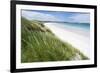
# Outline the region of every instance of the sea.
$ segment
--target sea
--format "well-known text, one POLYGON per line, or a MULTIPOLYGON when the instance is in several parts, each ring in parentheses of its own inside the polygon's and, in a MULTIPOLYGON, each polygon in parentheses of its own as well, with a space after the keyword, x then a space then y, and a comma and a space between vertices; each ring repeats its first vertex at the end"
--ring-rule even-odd
POLYGON ((63 23, 51 23, 49 24, 54 25, 61 28, 66 29, 68 28, 73 29, 84 31, 90 32, 90 23, 65 23, 61 22, 63 23))

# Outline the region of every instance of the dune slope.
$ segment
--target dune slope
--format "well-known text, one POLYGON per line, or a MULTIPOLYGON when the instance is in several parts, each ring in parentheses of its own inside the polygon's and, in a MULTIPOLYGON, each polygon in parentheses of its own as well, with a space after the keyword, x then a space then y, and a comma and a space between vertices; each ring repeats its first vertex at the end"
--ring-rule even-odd
POLYGON ((38 62, 54 61, 63 61, 78 60, 84 60, 88 59, 87 57, 83 55, 80 51, 73 47, 71 44, 67 43, 66 43, 62 41, 53 34, 52 31, 43 25, 43 23, 36 21, 32 21, 28 20, 24 17, 22 17, 21 20, 21 62, 23 63, 38 62))

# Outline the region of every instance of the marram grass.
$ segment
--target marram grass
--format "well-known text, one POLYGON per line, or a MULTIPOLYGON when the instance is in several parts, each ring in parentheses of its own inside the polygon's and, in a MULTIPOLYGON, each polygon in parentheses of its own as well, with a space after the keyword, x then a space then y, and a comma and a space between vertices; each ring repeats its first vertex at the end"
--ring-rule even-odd
POLYGON ((88 59, 87 57, 83 55, 80 51, 73 47, 71 44, 67 43, 64 42, 58 39, 48 28, 43 25, 43 23, 36 21, 30 21, 23 17, 21 19, 21 62, 23 63, 38 62, 56 61, 63 61, 78 60, 84 60, 88 59), (76 54, 77 54, 81 57, 80 58, 76 58, 76 54))

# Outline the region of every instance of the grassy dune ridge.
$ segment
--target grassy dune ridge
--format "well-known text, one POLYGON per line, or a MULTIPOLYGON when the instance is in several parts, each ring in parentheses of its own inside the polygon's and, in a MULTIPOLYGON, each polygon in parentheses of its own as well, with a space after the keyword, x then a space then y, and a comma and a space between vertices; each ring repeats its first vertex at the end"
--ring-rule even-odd
POLYGON ((57 36, 54 35, 48 28, 44 26, 42 22, 35 21, 31 21, 27 19, 24 17, 22 17, 21 20, 21 62, 23 63, 38 62, 53 61, 62 61, 77 60, 83 60, 88 59, 87 57, 83 55, 80 51, 73 47, 71 44, 67 43, 64 42, 58 39, 57 36), (76 56, 78 55, 79 57, 76 56))

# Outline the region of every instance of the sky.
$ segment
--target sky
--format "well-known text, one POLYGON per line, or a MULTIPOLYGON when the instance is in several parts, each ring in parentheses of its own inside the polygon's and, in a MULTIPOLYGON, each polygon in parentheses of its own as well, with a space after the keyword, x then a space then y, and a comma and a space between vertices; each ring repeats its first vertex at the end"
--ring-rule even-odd
POLYGON ((54 21, 67 22, 71 22, 84 23, 90 23, 90 14, 89 13, 85 13, 81 12, 82 13, 78 12, 69 12, 55 11, 49 11, 35 10, 22 10, 21 12, 22 16, 30 20, 34 20, 45 21, 54 21))

